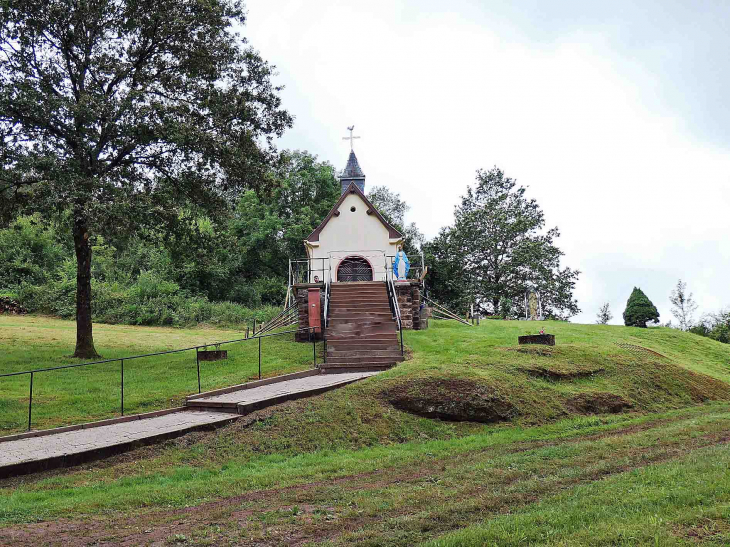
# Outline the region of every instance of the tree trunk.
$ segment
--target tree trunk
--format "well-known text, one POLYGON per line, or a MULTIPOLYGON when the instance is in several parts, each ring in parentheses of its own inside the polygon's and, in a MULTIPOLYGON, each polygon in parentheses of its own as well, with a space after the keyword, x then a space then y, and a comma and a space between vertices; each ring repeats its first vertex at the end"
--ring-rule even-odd
POLYGON ((77 265, 76 317, 77 329, 77 337, 74 357, 86 359, 99 357, 94 346, 92 328, 91 301, 91 260, 92 254, 86 218, 82 215, 76 214, 74 220, 73 234, 77 265))

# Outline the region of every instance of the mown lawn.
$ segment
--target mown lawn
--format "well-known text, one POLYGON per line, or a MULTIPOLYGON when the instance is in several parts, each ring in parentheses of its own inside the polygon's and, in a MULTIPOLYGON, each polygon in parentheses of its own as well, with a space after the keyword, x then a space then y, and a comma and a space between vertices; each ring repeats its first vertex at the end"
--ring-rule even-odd
POLYGON ((150 461, 143 451, 69 472, 13 480, 0 490, 0 540, 63 545, 103 540, 128 544, 164 542, 192 545, 414 545, 434 539, 437 545, 690 545, 693 531, 709 529, 708 536, 718 546, 729 540, 730 462, 727 433, 730 423, 730 404, 716 404, 642 417, 575 418, 547 426, 528 428, 513 427, 444 441, 413 442, 354 450, 322 451, 285 457, 276 454, 229 458, 225 464, 200 464, 200 441, 188 447, 183 439, 171 442, 150 461))
MULTIPOLYGON (((429 331, 405 333, 410 359, 390 371, 333 392, 260 411, 217 431, 198 433, 83 466, 0 482, 0 543, 12 541, 17 545, 94 543, 209 545, 415 545, 425 542, 440 545, 730 545, 730 347, 676 330, 486 321, 478 328, 434 321, 429 331), (517 349, 516 336, 536 332, 542 326, 557 336, 557 347, 517 349), (433 416, 452 413, 454 419, 433 416)), ((303 367, 311 361, 311 346, 282 341, 282 352, 301 349, 303 367)))
MULTIPOLYGON (((121 392, 121 374, 119 362, 34 374, 32 429, 43 429, 113 417, 120 414, 121 392)), ((70 357, 75 341, 75 322, 32 316, 0 316, 0 374, 18 371, 52 367, 84 362, 70 357)), ((186 352, 124 361, 124 411, 128 414, 179 406, 186 395, 198 392, 198 383, 195 350, 186 352)), ((214 342, 242 338, 246 333, 229 330, 205 329, 185 329, 95 324, 94 335, 97 351, 106 359, 166 351, 214 342)), ((256 339, 221 346, 228 351, 228 361, 201 362, 201 389, 207 390, 243 382, 258 376, 258 343, 256 339)), ((311 344, 294 343, 292 334, 262 339, 262 373, 264 377, 311 368, 313 356, 311 344)), ((27 429, 29 388, 29 375, 0 378, 0 436, 27 429)))

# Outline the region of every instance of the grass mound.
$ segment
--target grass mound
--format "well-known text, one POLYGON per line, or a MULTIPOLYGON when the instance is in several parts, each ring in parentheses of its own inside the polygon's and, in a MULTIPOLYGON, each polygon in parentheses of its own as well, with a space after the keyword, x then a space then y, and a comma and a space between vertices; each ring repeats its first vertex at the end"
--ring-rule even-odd
POLYGON ((474 328, 435 321, 428 331, 406 333, 413 358, 386 372, 315 398, 288 402, 202 438, 204 446, 215 447, 215 460, 234 454, 298 454, 320 450, 357 449, 369 446, 394 444, 414 440, 445 440, 481 432, 487 428, 549 424, 566 418, 615 413, 649 414, 683 408, 705 402, 730 400, 730 347, 697 336, 669 329, 648 329, 548 323, 545 330, 555 333, 559 344, 553 348, 530 348, 525 352, 516 346, 517 335, 525 334, 532 325, 525 322, 489 322, 474 328), (618 347, 616 342, 645 346, 663 357, 644 351, 638 352, 618 347), (514 350, 505 351, 511 341, 514 350))

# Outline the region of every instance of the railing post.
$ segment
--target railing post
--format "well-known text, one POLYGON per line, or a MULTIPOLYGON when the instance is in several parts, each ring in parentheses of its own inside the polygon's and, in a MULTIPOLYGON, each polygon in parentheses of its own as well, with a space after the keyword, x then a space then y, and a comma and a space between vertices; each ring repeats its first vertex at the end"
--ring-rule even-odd
POLYGON ((197 370, 198 388, 198 392, 200 395, 201 391, 200 368, 199 353, 199 349, 200 348, 196 347, 196 362, 197 370))
POLYGON ((121 359, 121 416, 124 416, 124 359, 121 359))
POLYGON ((401 352, 402 356, 404 355, 403 336, 403 332, 402 323, 400 326, 400 338, 401 352))
POLYGON ((313 368, 316 368, 316 330, 317 329, 313 328, 309 330, 312 338, 313 346, 313 368))
POLYGON ((254 318, 253 323, 253 336, 257 335, 256 334, 256 318, 254 318))
POLYGON ((33 386, 34 373, 32 371, 30 374, 30 379, 29 400, 28 423, 28 431, 32 430, 31 429, 32 404, 33 386))
POLYGON ((259 376, 259 380, 261 380, 261 337, 259 337, 258 340, 258 360, 259 376))

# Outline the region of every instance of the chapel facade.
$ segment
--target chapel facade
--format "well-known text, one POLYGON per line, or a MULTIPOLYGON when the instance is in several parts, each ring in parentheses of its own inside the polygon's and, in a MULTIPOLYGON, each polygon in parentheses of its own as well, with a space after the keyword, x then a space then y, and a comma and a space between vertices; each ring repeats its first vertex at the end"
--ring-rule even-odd
POLYGON ((421 312, 421 295, 423 288, 423 264, 404 270, 404 263, 411 265, 402 250, 404 235, 387 221, 365 194, 366 177, 352 149, 345 168, 340 175, 341 197, 323 220, 303 242, 307 260, 296 261, 296 275, 290 271, 292 294, 298 308, 299 324, 298 340, 305 341, 314 336, 327 339, 327 368, 360 367, 370 370, 386 365, 391 366, 402 358, 402 329, 423 329, 428 325, 421 312), (355 342, 358 347, 370 344, 376 353, 385 352, 381 357, 362 349, 356 351, 351 349, 355 342))
POLYGON ((387 221, 365 195, 365 175, 360 166, 354 151, 351 151, 345 168, 340 177, 341 197, 322 222, 304 241, 307 257, 313 265, 310 282, 315 282, 314 276, 323 282, 386 281, 389 269, 404 239, 403 235, 387 221))

